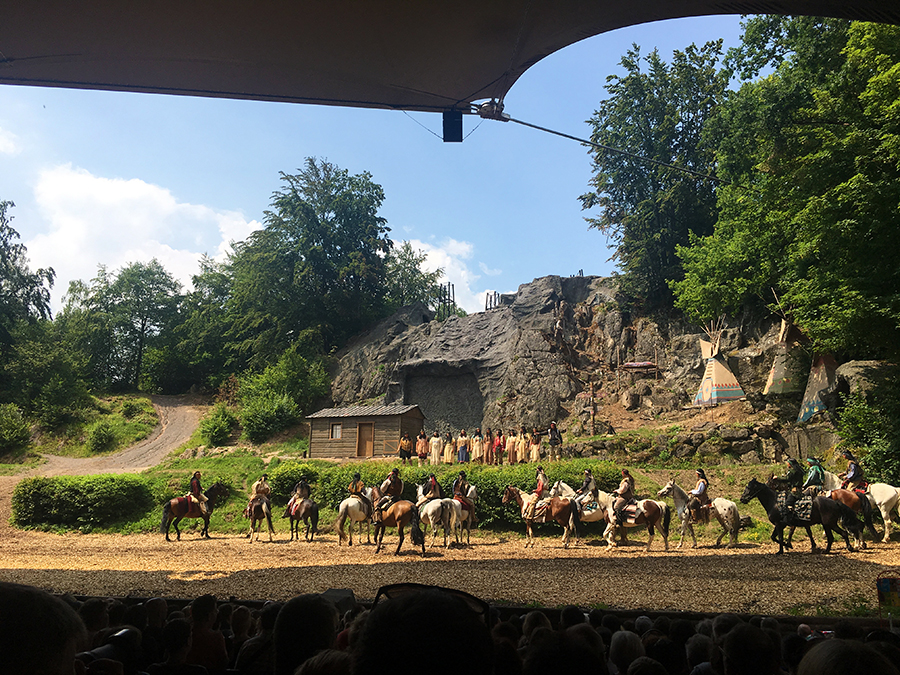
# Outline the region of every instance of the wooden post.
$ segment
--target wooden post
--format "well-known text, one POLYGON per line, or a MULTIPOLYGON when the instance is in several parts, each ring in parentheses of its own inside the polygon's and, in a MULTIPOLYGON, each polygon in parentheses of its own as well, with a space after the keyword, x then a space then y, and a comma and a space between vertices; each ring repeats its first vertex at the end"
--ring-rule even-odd
POLYGON ((594 395, 594 385, 591 380, 589 390, 590 397, 591 417, 591 434, 592 436, 596 435, 595 417, 595 413, 596 409, 594 395))

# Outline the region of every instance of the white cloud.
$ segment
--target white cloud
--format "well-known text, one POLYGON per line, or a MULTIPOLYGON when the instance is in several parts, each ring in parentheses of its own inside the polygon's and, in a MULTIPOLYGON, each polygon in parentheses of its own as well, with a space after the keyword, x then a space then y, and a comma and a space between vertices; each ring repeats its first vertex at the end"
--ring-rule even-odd
POLYGON ((54 309, 58 310, 70 280, 94 278, 99 263, 114 271, 132 262, 147 262, 154 257, 187 288, 191 275, 197 273, 200 256, 204 253, 220 258, 227 252, 231 241, 244 239, 261 224, 256 221, 249 221, 241 214, 178 201, 169 190, 140 180, 97 177, 85 170, 63 165, 41 172, 35 187, 35 198, 38 209, 47 225, 47 231, 25 242, 33 268, 52 266, 58 275, 54 290, 54 309))
POLYGON ((16 155, 20 153, 21 149, 18 138, 15 134, 4 129, 0 128, 0 154, 12 155, 16 155))
POLYGON ((489 268, 484 262, 480 262, 479 267, 483 274, 490 276, 498 276, 502 274, 502 270, 498 269, 493 269, 489 268))
POLYGON ((441 282, 445 283, 449 282, 453 284, 457 304, 470 313, 484 310, 484 292, 475 290, 475 284, 480 279, 480 275, 474 273, 469 268, 467 261, 473 257, 474 247, 471 243, 452 239, 446 239, 441 244, 437 245, 415 240, 410 240, 413 249, 423 251, 426 255, 425 268, 432 271, 442 267, 444 272, 441 282))

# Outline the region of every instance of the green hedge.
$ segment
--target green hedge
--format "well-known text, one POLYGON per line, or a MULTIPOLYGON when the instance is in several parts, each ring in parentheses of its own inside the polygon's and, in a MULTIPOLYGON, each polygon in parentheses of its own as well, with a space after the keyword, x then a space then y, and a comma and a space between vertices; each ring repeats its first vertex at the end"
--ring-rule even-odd
MULTIPOLYGON (((324 466, 308 462, 287 461, 280 464, 268 474, 275 503, 286 503, 292 489, 301 476, 305 476, 311 487, 314 500, 322 506, 336 510, 342 500, 348 496, 347 488, 357 470, 367 486, 380 484, 395 466, 399 468, 404 484, 403 498, 416 501, 416 484, 424 483, 430 472, 434 472, 445 494, 451 494, 452 484, 460 470, 465 470, 470 483, 476 486, 479 496, 477 510, 479 521, 486 525, 513 525, 520 520, 516 509, 501 503, 503 491, 508 484, 530 491, 535 488, 535 464, 526 464, 497 466, 469 465, 410 466, 397 463, 369 462, 324 466)), ((544 463, 545 472, 552 483, 560 479, 577 489, 582 484, 583 470, 590 467, 601 490, 609 491, 619 486, 620 470, 612 463, 584 459, 544 463)))
POLYGON ((141 477, 129 475, 39 477, 24 479, 15 486, 12 499, 12 519, 16 525, 30 527, 51 525, 88 532, 95 527, 103 527, 140 517, 155 506, 153 491, 149 481, 141 477))

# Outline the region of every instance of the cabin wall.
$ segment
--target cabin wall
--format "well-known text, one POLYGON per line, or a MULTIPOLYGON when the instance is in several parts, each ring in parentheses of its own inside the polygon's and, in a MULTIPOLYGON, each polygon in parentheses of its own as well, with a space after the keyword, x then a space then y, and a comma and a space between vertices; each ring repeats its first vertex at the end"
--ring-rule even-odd
POLYGON ((408 432, 413 439, 422 429, 424 424, 424 417, 415 410, 403 415, 358 417, 322 418, 311 419, 310 442, 310 458, 335 458, 344 459, 357 457, 358 427, 360 423, 374 423, 374 457, 382 456, 386 451, 391 452, 396 451, 398 442, 404 432, 408 432), (339 422, 342 426, 342 437, 338 439, 330 439, 331 425, 339 422))

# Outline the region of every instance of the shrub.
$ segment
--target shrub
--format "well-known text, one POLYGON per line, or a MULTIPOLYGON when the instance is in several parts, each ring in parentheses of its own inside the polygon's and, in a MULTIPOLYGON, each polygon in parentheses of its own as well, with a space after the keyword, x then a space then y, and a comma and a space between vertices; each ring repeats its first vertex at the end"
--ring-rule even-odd
POLYGON ((203 418, 200 423, 200 435, 208 447, 224 445, 230 437, 233 429, 237 422, 235 416, 230 412, 225 404, 221 402, 212 407, 203 418))
POLYGON ((128 419, 132 418, 141 412, 142 408, 140 404, 132 399, 129 399, 124 401, 121 408, 121 412, 124 417, 128 419))
POLYGON ((70 527, 86 532, 96 527, 106 526, 138 517, 154 506, 153 492, 147 480, 137 476, 127 475, 102 475, 98 476, 72 476, 28 478, 18 483, 14 489, 12 500, 13 522, 19 526, 34 527, 44 525, 70 527))
POLYGON ((266 440, 276 433, 294 424, 300 418, 300 411, 296 403, 288 395, 265 392, 245 402, 241 411, 241 422, 246 436, 251 442, 258 443, 266 440))
POLYGON ((28 444, 30 439, 30 429, 20 410, 15 404, 9 403, 0 405, 0 451, 4 452, 20 448, 28 444))
POLYGON ((105 451, 114 447, 117 441, 113 427, 107 420, 99 420, 90 427, 88 431, 87 446, 90 452, 97 453, 105 451))

